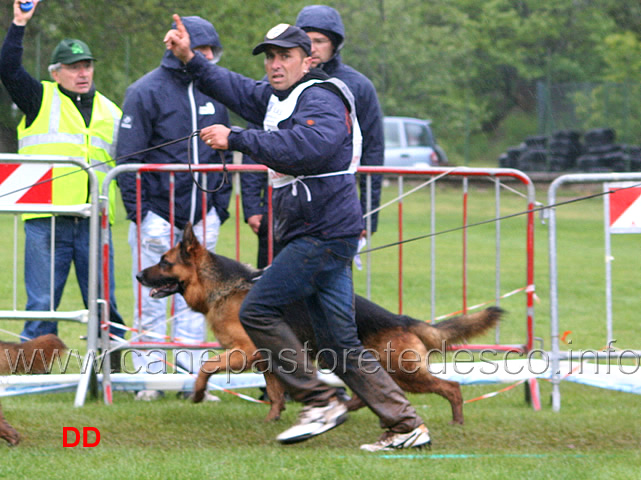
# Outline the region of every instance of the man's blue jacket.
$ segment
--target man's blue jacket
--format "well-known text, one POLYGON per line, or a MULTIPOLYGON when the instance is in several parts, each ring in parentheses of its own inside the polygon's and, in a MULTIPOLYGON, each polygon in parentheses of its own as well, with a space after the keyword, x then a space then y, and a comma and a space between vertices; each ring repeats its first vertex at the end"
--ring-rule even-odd
MULTIPOLYGON (((230 125, 227 109, 223 105, 190 85, 192 81, 183 64, 170 51, 166 51, 159 67, 144 75, 127 89, 125 97, 117 151, 117 157, 127 156, 117 164, 136 163, 158 164, 187 163, 191 152, 191 163, 210 164, 221 163, 220 155, 195 136, 189 148, 187 140, 143 153, 129 156, 133 153, 187 136, 196 130, 214 124, 230 125)), ((202 194, 193 181, 189 172, 183 172, 175 175, 175 223, 180 229, 189 221, 196 224, 202 217, 202 194)), ((149 210, 169 221, 169 173, 142 173, 142 219, 149 210)), ((214 206, 222 223, 229 217, 227 210, 231 193, 231 183, 222 183, 222 174, 210 172, 207 176, 207 189, 212 190, 222 186, 217 192, 206 194, 207 202, 206 212, 214 206)), ((193 46, 210 45, 214 50, 222 48, 217 33, 210 23, 198 17, 184 17, 183 21, 191 36, 193 46)), ((119 174, 118 180, 128 219, 136 221, 136 193, 135 176, 131 174, 119 174)), ((226 162, 232 163, 232 152, 224 152, 226 162)), ((204 185, 203 174, 198 174, 198 183, 204 185)))
MULTIPOLYGON (((348 170, 352 158, 352 131, 347 108, 339 92, 313 85, 303 91, 291 116, 279 123, 279 130, 275 131, 233 129, 229 136, 229 148, 251 156, 261 163, 281 173, 295 176, 314 175, 348 170)), ((275 239, 285 244, 297 237, 308 235, 325 239, 358 236, 363 228, 362 214, 358 200, 355 177, 351 173, 332 176, 302 179, 303 185, 299 182, 274 190, 275 239)), ((199 90, 217 99, 250 123, 262 124, 270 97, 273 93, 283 100, 294 87, 284 92, 275 91, 267 82, 254 80, 215 65, 208 64, 202 55, 197 54, 187 65, 187 69, 192 75, 199 90)), ((328 78, 321 70, 313 69, 300 82, 315 78, 328 78)))

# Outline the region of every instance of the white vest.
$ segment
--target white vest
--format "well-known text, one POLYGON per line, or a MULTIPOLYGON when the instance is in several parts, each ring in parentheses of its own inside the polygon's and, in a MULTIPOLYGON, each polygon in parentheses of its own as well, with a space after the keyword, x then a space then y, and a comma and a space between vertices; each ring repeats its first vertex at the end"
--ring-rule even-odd
MULTIPOLYGON (((360 127, 356 115, 354 97, 350 90, 340 79, 331 78, 324 81, 332 83, 338 87, 350 104, 350 117, 352 124, 352 136, 353 150, 351 163, 347 170, 314 175, 298 176, 287 175, 269 169, 269 178, 274 188, 281 188, 293 183, 292 194, 296 196, 296 183, 300 181, 307 191, 308 202, 312 199, 308 188, 301 180, 307 178, 316 178, 355 173, 360 161, 362 149, 362 137, 360 127)), ((292 115, 302 92, 307 88, 317 83, 323 82, 323 80, 313 79, 298 85, 287 98, 280 100, 273 93, 270 98, 263 124, 264 130, 269 131, 279 130, 278 124, 292 115)))

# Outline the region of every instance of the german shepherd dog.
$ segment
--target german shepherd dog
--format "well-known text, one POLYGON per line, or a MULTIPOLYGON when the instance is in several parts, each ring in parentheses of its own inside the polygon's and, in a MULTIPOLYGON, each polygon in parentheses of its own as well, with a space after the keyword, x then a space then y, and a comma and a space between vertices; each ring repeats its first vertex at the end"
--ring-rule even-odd
MULTIPOLYGON (((63 353, 67 348, 60 338, 53 334, 47 334, 22 343, 12 343, 0 341, 0 375, 17 374, 37 374, 48 373, 55 352, 63 353)), ((6 440, 12 446, 18 445, 20 439, 19 433, 4 419, 0 406, 0 437, 6 440)))
MULTIPOLYGON (((228 258, 210 252, 198 242, 189 223, 185 228, 183 239, 163 255, 159 263, 143 270, 137 274, 138 281, 151 288, 150 295, 156 299, 178 293, 182 294, 187 304, 194 310, 203 314, 225 353, 212 357, 203 363, 195 383, 193 401, 198 403, 203 399, 209 377, 214 373, 229 371, 236 372, 263 364, 260 354, 240 323, 239 310, 246 295, 261 272, 228 258)), ((453 423, 463 424, 462 398, 460 386, 457 382, 440 379, 430 374, 427 363, 429 351, 442 350, 447 343, 458 342, 479 335, 496 324, 504 311, 496 306, 474 314, 455 317, 433 325, 404 315, 396 315, 360 296, 355 296, 356 321, 360 340, 366 349, 378 352, 381 364, 404 391, 415 393, 435 393, 447 399, 451 404, 453 423)), ((299 302, 284 308, 284 317, 303 344, 308 343, 314 356, 316 352, 314 336, 304 302, 299 302)), ((272 372, 265 370, 264 374, 271 407, 266 420, 277 420, 285 407, 284 388, 272 372)), ((363 406, 362 400, 355 396, 346 404, 351 411, 363 406)))

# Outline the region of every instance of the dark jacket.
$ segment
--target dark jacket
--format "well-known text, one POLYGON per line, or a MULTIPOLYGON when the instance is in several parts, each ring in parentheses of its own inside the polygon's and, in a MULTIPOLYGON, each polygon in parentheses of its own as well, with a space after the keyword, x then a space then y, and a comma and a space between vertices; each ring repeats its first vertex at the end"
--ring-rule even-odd
MULTIPOLYGON (((357 116, 363 138, 363 144, 361 160, 360 164, 364 166, 384 166, 384 143, 383 118, 375 88, 370 80, 362 74, 351 67, 341 62, 339 54, 325 64, 319 65, 327 74, 343 81, 353 93, 355 100, 357 116)), ((371 209, 377 209, 380 203, 382 175, 372 175, 372 198, 371 209)), ((366 192, 367 175, 360 175, 360 200, 363 213, 367 211, 366 192)), ((377 231, 377 214, 373 214, 372 219, 372 231, 377 231)))
MULTIPOLYGON (((366 76, 342 62, 339 52, 344 42, 345 32, 339 13, 333 8, 323 5, 311 5, 303 8, 297 17, 296 25, 306 31, 318 31, 326 35, 333 35, 338 42, 335 55, 327 63, 319 65, 328 75, 342 80, 353 93, 356 105, 356 112, 363 138, 361 165, 368 166, 382 166, 384 162, 384 143, 383 116, 374 85, 366 76)), ((266 180, 264 175, 246 173, 241 176, 243 211, 246 219, 254 214, 266 214, 266 180)), ((377 209, 380 203, 382 175, 371 175, 371 210, 377 209)), ((361 210, 364 214, 367 210, 367 176, 362 174, 359 178, 361 210)), ((371 226, 373 232, 377 231, 378 213, 371 215, 371 226)), ((255 161, 247 156, 243 156, 243 163, 251 164, 255 161)))
MULTIPOLYGON (((340 51, 344 45, 345 31, 340 15, 336 9, 325 5, 309 5, 300 10, 296 20, 296 26, 306 31, 317 31, 327 36, 334 42, 335 50, 334 56, 326 63, 319 65, 327 74, 343 81, 353 93, 356 105, 356 111, 363 138, 361 165, 368 166, 382 166, 384 162, 384 138, 382 113, 374 85, 366 76, 341 61, 340 51)), ((372 201, 371 208, 376 209, 380 203, 382 175, 372 175, 372 201)), ((361 206, 366 213, 366 188, 367 176, 363 174, 360 178, 361 206)), ((373 214, 372 219, 372 232, 377 230, 377 214, 373 214)))
MULTIPOLYGON (((196 130, 214 124, 230 125, 226 107, 193 86, 184 66, 171 52, 167 50, 159 67, 140 78, 128 88, 125 97, 117 152, 118 164, 135 163, 161 164, 188 163, 188 141, 186 140, 138 155, 128 156, 133 153, 187 136, 196 130)), ((175 174, 175 224, 182 229, 187 221, 196 222, 202 218, 202 192, 198 189, 189 172, 175 174), (192 216, 192 201, 195 203, 192 216)), ((142 218, 149 210, 169 221, 169 173, 142 173, 142 218)), ((211 24, 197 17, 184 17, 184 22, 195 46, 208 45, 221 49, 218 36, 211 24)), ((118 181, 128 218, 136 221, 136 187, 134 174, 119 174, 118 181)), ((219 191, 207 194, 207 210, 214 206, 222 222, 229 217, 228 208, 232 185, 227 181, 219 191)), ((222 163, 219 153, 209 147, 197 136, 191 145, 192 163, 222 163)), ((207 190, 216 189, 221 185, 222 173, 209 173, 207 177, 207 190)), ((226 162, 232 163, 232 152, 224 152, 226 162)), ((199 174, 198 182, 204 185, 203 174, 199 174)))
MULTIPOLYGON (((340 94, 314 85, 303 91, 291 116, 280 122, 278 131, 266 131, 253 129, 243 130, 233 129, 229 137, 229 148, 250 155, 259 162, 281 173, 298 176, 343 171, 349 167, 352 157, 352 138, 351 127, 346 120, 346 107, 340 94)), ((295 196, 292 185, 274 190, 275 236, 278 241, 285 243, 301 236, 308 235, 326 239, 356 236, 362 231, 363 224, 354 175, 345 174, 320 178, 307 178, 303 180, 311 196, 309 202, 306 189, 299 185, 295 196)), ((262 124, 270 97, 273 93, 282 98, 290 92, 275 92, 267 82, 254 80, 214 65, 208 65, 201 56, 196 56, 186 67, 193 75, 200 90, 216 98, 251 123, 262 124)), ((317 68, 301 80, 303 82, 313 77, 315 71, 326 77, 317 68)))
MULTIPOLYGON (((384 162, 384 144, 383 119, 375 88, 369 79, 351 67, 342 63, 339 56, 335 56, 332 60, 320 66, 329 76, 339 78, 349 87, 355 98, 357 116, 363 137, 363 146, 360 164, 370 166, 382 166, 384 162)), ((241 176, 243 212, 246 220, 253 215, 267 213, 267 202, 265 198, 267 183, 266 176, 262 174, 246 173, 241 176)), ((377 209, 380 203, 382 175, 372 175, 371 188, 372 188, 371 209, 377 209)), ((367 198, 366 191, 367 176, 362 174, 359 178, 360 186, 360 201, 363 214, 367 211, 367 198)), ((376 232, 377 228, 378 213, 372 215, 372 231, 376 232)), ((246 154, 243 158, 243 163, 250 164, 257 162, 246 154)), ((247 128, 262 128, 262 126, 251 125, 247 128)))
MULTIPOLYGON (((252 216, 257 215, 267 215, 268 199, 268 177, 266 173, 247 172, 240 175, 241 190, 242 194, 241 198, 243 211, 245 222, 252 216)), ((242 157, 242 163, 251 165, 257 163, 250 155, 244 154, 242 157)), ((250 124, 246 125, 248 129, 263 129, 262 125, 250 124)))

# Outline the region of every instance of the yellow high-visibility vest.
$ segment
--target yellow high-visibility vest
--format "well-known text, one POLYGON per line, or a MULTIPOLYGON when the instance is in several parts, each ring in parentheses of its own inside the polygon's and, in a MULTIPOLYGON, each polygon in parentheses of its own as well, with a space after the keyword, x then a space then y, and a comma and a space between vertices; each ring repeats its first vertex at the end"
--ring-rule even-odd
MULTIPOLYGON (((37 117, 29 127, 25 127, 26 119, 22 119, 18 127, 19 154, 44 155, 57 155, 84 160, 88 165, 92 166, 101 185, 106 173, 115 166, 114 158, 120 120, 122 113, 118 106, 97 91, 94 96, 92 114, 89 126, 85 125, 84 119, 70 98, 60 92, 56 82, 43 81, 43 100, 37 117)), ((89 203, 88 175, 77 167, 64 167, 54 166, 52 174, 52 205, 73 205, 89 203), (64 176, 60 176, 70 172, 77 172, 64 176)), ((109 207, 110 219, 113 223, 115 210, 116 182, 112 182, 109 191, 110 203, 109 207)), ((46 217, 51 215, 38 213, 24 215, 23 219, 46 217)))

